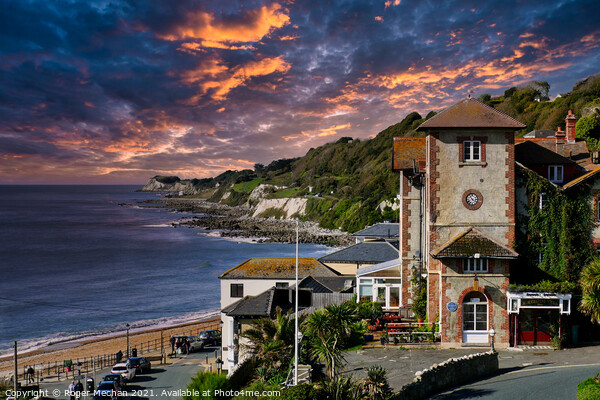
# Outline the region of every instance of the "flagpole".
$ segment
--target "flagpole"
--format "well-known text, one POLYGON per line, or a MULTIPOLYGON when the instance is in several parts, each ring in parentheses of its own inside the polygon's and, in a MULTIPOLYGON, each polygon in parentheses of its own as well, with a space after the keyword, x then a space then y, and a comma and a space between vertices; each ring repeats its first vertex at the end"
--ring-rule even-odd
POLYGON ((299 334, 298 321, 299 318, 298 313, 298 298, 299 286, 298 288, 299 261, 298 254, 299 230, 298 219, 296 219, 296 260, 295 279, 296 283, 295 298, 295 341, 294 345, 295 349, 294 368, 294 385, 298 385, 298 332, 299 334))

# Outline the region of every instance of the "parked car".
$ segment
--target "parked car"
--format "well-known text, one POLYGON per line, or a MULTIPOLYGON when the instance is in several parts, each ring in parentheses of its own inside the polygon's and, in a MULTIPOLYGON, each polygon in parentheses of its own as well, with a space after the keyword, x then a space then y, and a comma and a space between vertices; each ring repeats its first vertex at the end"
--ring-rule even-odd
POLYGON ((221 332, 218 330, 209 330, 205 331, 202 331, 199 336, 200 340, 202 340, 205 346, 213 345, 217 345, 217 346, 221 345, 221 332))
MULTIPOLYGON (((192 347, 191 338, 194 336, 180 335, 176 335, 172 337, 175 339, 175 352, 179 354, 184 353, 186 353, 185 346, 185 345, 189 340, 190 344, 190 347, 189 351, 195 351, 191 349, 193 348, 192 347)), ((196 347, 197 349, 197 345, 196 343, 196 347)))
POLYGON ((127 360, 130 364, 130 365, 136 369, 136 376, 139 372, 139 374, 143 373, 150 372, 151 368, 151 363, 144 357, 132 357, 127 360))
POLYGON ((120 374, 125 380, 126 381, 131 381, 135 376, 136 369, 130 364, 126 362, 124 363, 118 363, 114 365, 111 371, 111 374, 120 374))
POLYGON ((126 382, 121 374, 108 374, 102 379, 101 383, 104 382, 115 382, 117 386, 118 390, 123 390, 125 386, 126 382))
POLYGON ((95 400, 118 400, 119 398, 118 394, 119 390, 118 391, 117 384, 113 381, 102 381, 98 386, 94 392, 92 399, 95 400))

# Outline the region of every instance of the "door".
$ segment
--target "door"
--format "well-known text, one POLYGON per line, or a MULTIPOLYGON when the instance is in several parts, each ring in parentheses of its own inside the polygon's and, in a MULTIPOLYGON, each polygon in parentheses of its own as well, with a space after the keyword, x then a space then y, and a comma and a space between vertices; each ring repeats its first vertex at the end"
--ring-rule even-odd
POLYGON ((557 310, 531 309, 521 309, 519 315, 519 343, 527 345, 536 345, 540 343, 546 343, 551 342, 551 327, 553 322, 556 318, 557 310))
POLYGON ((480 293, 474 293, 466 296, 463 305, 463 343, 488 343, 488 305, 485 296, 480 293))

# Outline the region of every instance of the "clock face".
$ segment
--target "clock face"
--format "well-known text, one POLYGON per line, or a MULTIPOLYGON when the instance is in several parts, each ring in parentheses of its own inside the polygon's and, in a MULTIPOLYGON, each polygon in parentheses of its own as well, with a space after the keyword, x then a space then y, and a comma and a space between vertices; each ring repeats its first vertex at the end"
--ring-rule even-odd
POLYGON ((479 201, 479 198, 476 193, 469 193, 466 197, 465 201, 466 201, 467 204, 471 206, 475 206, 479 201))
POLYGON ((462 198, 463 205, 470 210, 475 210, 479 209, 482 205, 484 200, 482 194, 478 191, 474 189, 470 189, 463 193, 462 198))

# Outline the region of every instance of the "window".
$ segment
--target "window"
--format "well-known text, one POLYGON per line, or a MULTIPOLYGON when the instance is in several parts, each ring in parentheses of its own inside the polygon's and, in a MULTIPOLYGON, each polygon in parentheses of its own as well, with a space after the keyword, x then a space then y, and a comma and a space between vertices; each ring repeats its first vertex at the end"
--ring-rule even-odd
POLYGON ((478 273, 483 272, 488 272, 488 260, 479 258, 470 258, 464 260, 464 272, 478 273))
POLYGON ((539 194, 539 209, 543 209, 543 208, 546 204, 548 200, 547 193, 543 192, 539 194))
POLYGON ((563 166, 561 165, 550 165, 548 168, 548 178, 551 182, 556 183, 562 183, 563 181, 563 166))
POLYGON ((477 298, 463 304, 463 331, 480 331, 487 332, 487 302, 481 301, 477 298))
POLYGON ((463 162, 481 162, 481 141, 475 140, 465 140, 463 143, 463 162))
POLYGON ((230 297, 235 298, 239 298, 243 297, 243 284, 231 284, 230 288, 230 297))
POLYGON ((289 283, 285 282, 276 282, 276 288, 287 288, 289 287, 289 283))

